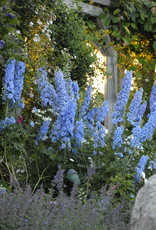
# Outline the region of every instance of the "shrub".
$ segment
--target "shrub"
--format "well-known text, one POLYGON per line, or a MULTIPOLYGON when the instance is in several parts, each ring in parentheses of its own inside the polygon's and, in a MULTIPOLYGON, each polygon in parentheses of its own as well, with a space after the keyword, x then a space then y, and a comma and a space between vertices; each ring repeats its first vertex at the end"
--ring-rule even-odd
POLYGON ((106 190, 106 186, 103 187, 99 196, 98 197, 93 194, 90 198, 86 199, 83 201, 79 198, 78 193, 78 189, 75 183, 69 197, 64 194, 63 189, 64 185, 63 180, 63 171, 60 166, 55 178, 53 181, 53 185, 57 187, 58 191, 58 196, 54 198, 52 188, 47 195, 42 188, 37 190, 33 194, 30 186, 27 186, 23 189, 18 187, 12 192, 0 192, 0 226, 2 230, 15 229, 23 229, 35 230, 33 229, 43 230, 47 229, 49 230, 62 229, 62 230, 67 228, 72 230, 77 229, 87 230, 96 229, 117 229, 122 230, 129 229, 129 220, 130 208, 128 205, 132 206, 130 203, 125 206, 124 202, 115 204, 113 202, 115 186, 113 186, 106 190))

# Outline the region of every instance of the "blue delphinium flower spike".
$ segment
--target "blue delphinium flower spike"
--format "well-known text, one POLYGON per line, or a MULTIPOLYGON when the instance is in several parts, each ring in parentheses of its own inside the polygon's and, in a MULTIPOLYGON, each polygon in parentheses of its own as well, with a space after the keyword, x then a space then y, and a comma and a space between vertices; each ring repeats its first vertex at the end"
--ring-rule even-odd
POLYGON ((132 84, 132 71, 127 71, 123 80, 123 82, 122 87, 117 100, 115 107, 115 112, 112 113, 112 123, 115 124, 119 122, 123 122, 124 119, 123 118, 125 111, 129 96, 130 91, 132 84))

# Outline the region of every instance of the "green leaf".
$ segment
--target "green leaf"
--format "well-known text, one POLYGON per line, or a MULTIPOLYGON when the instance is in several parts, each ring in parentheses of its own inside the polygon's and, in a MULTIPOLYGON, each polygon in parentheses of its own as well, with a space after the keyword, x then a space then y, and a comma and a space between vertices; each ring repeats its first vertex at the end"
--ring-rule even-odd
POLYGON ((151 31, 152 30, 152 26, 153 25, 149 24, 149 22, 146 22, 144 26, 144 30, 147 31, 151 31))
POLYGON ((102 19, 102 22, 104 26, 108 26, 110 23, 110 19, 106 18, 102 19))
POLYGON ((155 68, 155 64, 153 63, 149 63, 149 68, 154 70, 155 68))
POLYGON ((153 25, 154 24, 156 23, 156 17, 151 17, 151 21, 153 25))
POLYGON ((103 19, 107 17, 107 15, 103 13, 99 15, 99 19, 103 19))
POLYGON ((143 57, 139 57, 138 59, 141 64, 146 64, 146 58, 143 57))
POLYGON ((143 21, 145 20, 145 15, 141 13, 140 12, 140 16, 143 21))
POLYGON ((129 70, 136 71, 137 70, 137 66, 131 66, 129 69, 129 70))
POLYGON ((129 31, 128 27, 124 26, 124 28, 129 35, 130 35, 130 29, 129 31))
POLYGON ((118 14, 121 10, 118 8, 115 10, 114 9, 113 15, 114 15, 118 14))
POLYGON ((113 31, 112 35, 116 37, 120 37, 120 31, 117 29, 113 31))
POLYGON ((138 40, 138 36, 136 35, 132 35, 132 39, 134 40, 138 40))
POLYGON ((142 75, 140 73, 136 73, 136 77, 141 78, 142 78, 142 75))
POLYGON ((129 43, 128 38, 122 37, 122 39, 125 43, 126 41, 127 46, 129 43))
POLYGON ((112 22, 114 23, 118 23, 120 21, 119 17, 112 17, 112 22))
POLYGON ((130 24, 133 29, 137 29, 137 27, 135 23, 132 23, 130 24))

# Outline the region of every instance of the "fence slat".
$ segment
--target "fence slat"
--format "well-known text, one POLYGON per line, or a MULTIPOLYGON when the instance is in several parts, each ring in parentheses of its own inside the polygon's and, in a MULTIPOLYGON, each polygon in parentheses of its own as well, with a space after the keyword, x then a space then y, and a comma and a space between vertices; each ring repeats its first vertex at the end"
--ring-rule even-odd
MULTIPOLYGON (((79 9, 79 12, 84 13, 87 15, 88 15, 92 16, 97 17, 102 13, 103 13, 103 12, 102 8, 88 4, 84 3, 79 3, 79 7, 80 5, 81 9, 79 9)), ((78 9, 77 5, 74 0, 64 0, 64 3, 69 7, 76 10, 78 9)))
MULTIPOLYGON (((91 2, 97 3, 98 3, 105 6, 110 6, 111 5, 111 1, 109 0, 94 0, 91 2)), ((92 1, 90 0, 87 1, 90 2, 92 1)))

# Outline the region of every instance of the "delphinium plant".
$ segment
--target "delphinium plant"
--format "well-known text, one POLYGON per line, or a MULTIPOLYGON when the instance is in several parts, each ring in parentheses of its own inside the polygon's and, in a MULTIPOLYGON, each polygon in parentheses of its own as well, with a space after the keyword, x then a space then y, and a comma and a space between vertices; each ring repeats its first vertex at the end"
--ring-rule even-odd
MULTIPOLYGON (((78 106, 79 100, 79 88, 77 82, 73 82, 69 77, 64 78, 62 71, 58 69, 55 72, 55 85, 50 83, 45 69, 41 68, 38 71, 38 89, 40 93, 41 104, 39 108, 34 107, 32 110, 32 119, 28 125, 30 131, 34 133, 33 140, 31 140, 34 151, 30 158, 37 165, 41 158, 45 164, 41 170, 39 165, 37 169, 39 177, 37 184, 43 179, 43 173, 49 168, 48 157, 55 167, 60 163, 67 171, 72 165, 83 176, 90 164, 89 158, 92 158, 100 173, 100 177, 105 174, 102 181, 106 183, 112 178, 117 178, 112 182, 117 182, 118 178, 125 182, 124 189, 129 191, 134 177, 135 169, 139 160, 139 153, 142 157, 143 142, 147 141, 149 134, 151 138, 155 130, 155 111, 154 106, 155 90, 155 84, 151 92, 150 107, 150 113, 147 122, 142 125, 141 120, 146 107, 146 102, 142 102, 142 88, 137 92, 130 106, 128 115, 128 121, 132 126, 132 132, 127 132, 124 121, 125 113, 130 91, 132 78, 132 72, 127 72, 125 76, 121 90, 115 107, 115 111, 112 115, 114 124, 119 127, 115 128, 113 136, 108 135, 104 123, 104 119, 107 115, 109 105, 107 101, 98 107, 90 107, 92 90, 90 86, 87 87, 85 98, 81 106, 78 106), (102 175, 101 170, 104 170, 102 175), (72 159, 73 163, 69 160, 72 159)), ((12 101, 11 107, 15 103, 19 106, 18 99, 20 102, 21 91, 22 87, 17 87, 15 83, 17 77, 14 77, 14 72, 16 68, 14 59, 8 63, 6 70, 5 83, 8 76, 13 78, 13 84, 9 85, 10 81, 4 91, 4 98, 9 97, 9 101, 12 101), (19 97, 16 101, 14 97, 14 88, 17 88, 19 97), (7 75, 8 68, 13 68, 12 74, 7 75)), ((20 82, 22 85, 24 69, 19 72, 17 67, 16 74, 22 77, 20 82)), ((46 174, 46 177, 50 176, 46 174)))

